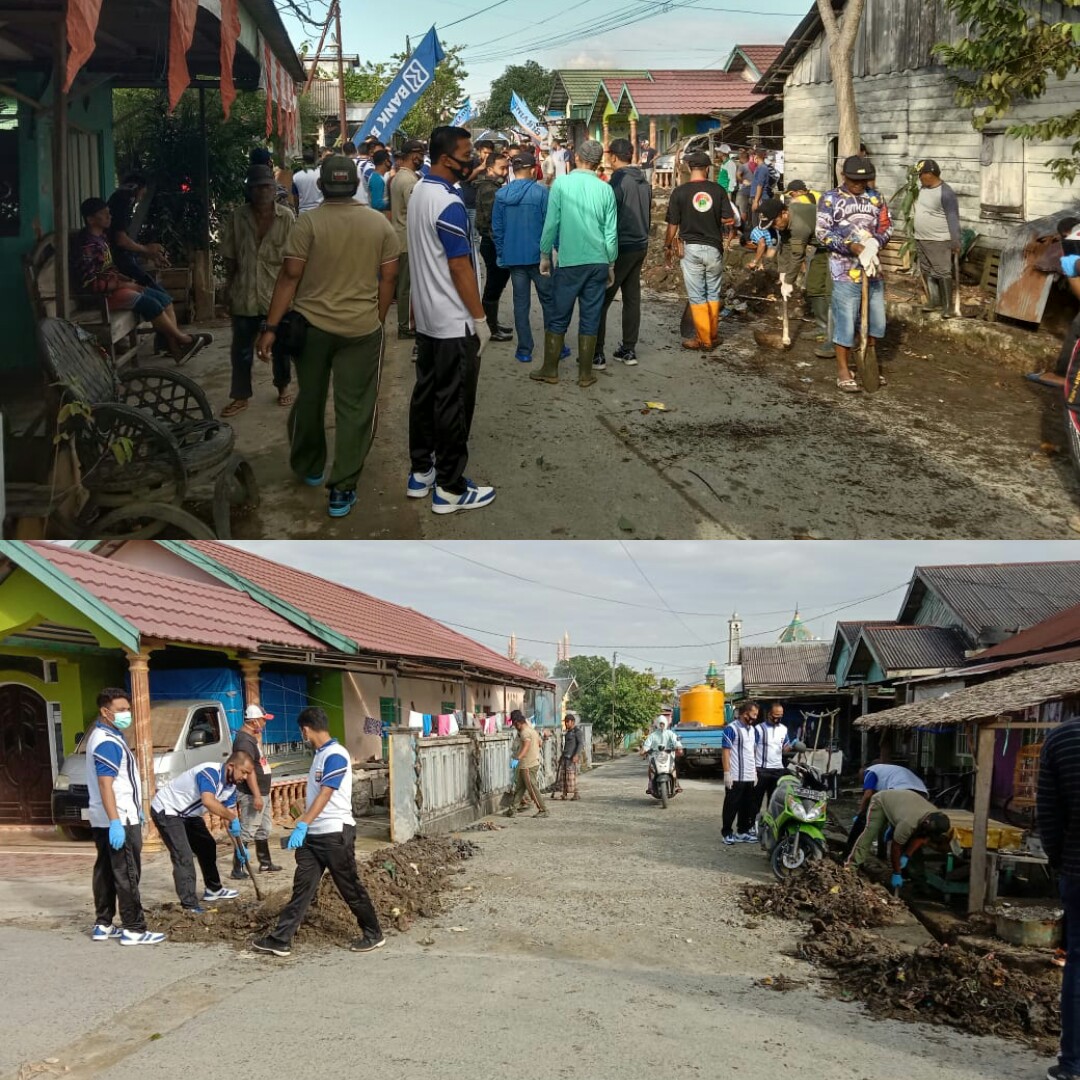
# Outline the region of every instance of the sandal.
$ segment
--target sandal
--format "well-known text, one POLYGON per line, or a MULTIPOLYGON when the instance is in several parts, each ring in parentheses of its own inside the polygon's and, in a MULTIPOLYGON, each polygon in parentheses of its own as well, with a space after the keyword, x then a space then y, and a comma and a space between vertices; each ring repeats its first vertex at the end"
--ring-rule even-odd
POLYGON ((222 409, 219 415, 223 418, 228 418, 234 416, 248 408, 249 403, 247 399, 234 399, 222 409))
POLYGON ((294 395, 284 392, 279 393, 277 399, 277 403, 279 407, 288 407, 292 405, 294 401, 294 395))
POLYGON ((837 378, 837 387, 842 391, 846 393, 857 393, 862 391, 856 379, 852 378, 844 380, 837 378))

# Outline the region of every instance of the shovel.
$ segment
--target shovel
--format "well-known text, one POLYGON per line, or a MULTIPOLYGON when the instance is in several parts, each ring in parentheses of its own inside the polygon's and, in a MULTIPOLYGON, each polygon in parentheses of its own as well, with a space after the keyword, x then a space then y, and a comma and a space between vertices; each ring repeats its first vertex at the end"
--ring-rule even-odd
POLYGON ((960 286, 960 257, 958 252, 952 252, 953 276, 953 293, 954 315, 958 318, 962 317, 960 286))
POLYGON ((788 299, 786 295, 782 295, 782 346, 785 350, 791 347, 791 341, 789 325, 788 299))
POLYGON ((862 281, 860 323, 860 332, 861 340, 858 373, 859 383, 866 392, 876 392, 880 387, 880 372, 874 343, 870 343, 868 330, 869 278, 864 267, 861 274, 862 281))
MULTIPOLYGON (((261 902, 263 898, 258 884, 251 867, 250 856, 241 863, 246 869, 254 888, 255 893, 257 900, 261 902)), ((235 837, 231 837, 234 849, 238 858, 240 857, 240 841, 235 837)))

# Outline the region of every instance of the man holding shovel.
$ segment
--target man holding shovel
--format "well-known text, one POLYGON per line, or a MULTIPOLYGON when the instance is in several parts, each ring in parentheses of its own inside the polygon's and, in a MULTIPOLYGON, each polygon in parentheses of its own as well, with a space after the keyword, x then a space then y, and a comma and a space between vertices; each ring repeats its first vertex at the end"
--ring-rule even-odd
POLYGON ((837 359, 837 388, 846 393, 857 392, 862 388, 852 375, 850 359, 858 319, 867 328, 863 348, 868 353, 884 335, 886 327, 884 287, 878 253, 888 244, 893 229, 891 217, 884 197, 872 184, 877 174, 869 158, 853 156, 843 162, 843 183, 823 196, 818 205, 816 236, 830 252, 829 270, 833 285, 831 308, 833 336, 837 359))

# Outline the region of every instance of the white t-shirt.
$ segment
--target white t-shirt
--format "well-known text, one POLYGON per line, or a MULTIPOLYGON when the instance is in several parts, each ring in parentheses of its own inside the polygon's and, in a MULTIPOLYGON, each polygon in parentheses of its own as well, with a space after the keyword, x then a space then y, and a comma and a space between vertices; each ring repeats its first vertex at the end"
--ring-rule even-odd
POLYGON ((306 795, 306 805, 309 810, 322 787, 330 787, 334 793, 315 821, 310 824, 308 832, 313 835, 322 835, 341 832, 346 825, 355 825, 352 809, 352 772, 350 754, 336 739, 331 739, 316 751, 308 776, 306 795))
POLYGON ((226 807, 235 807, 237 800, 236 786, 225 778, 225 765, 202 764, 189 769, 169 783, 158 789, 151 803, 152 810, 171 816, 186 818, 201 817, 207 812, 202 800, 202 793, 209 793, 226 807))
POLYGON ((96 828, 109 828, 109 817, 102 803, 98 777, 111 777, 118 819, 125 825, 136 825, 140 823, 141 783, 136 761, 121 732, 99 720, 91 728, 85 740, 90 825, 96 828))
POLYGON ((756 744, 756 762, 758 768, 775 770, 784 768, 782 751, 788 740, 788 730, 783 723, 774 725, 766 721, 755 726, 756 744))
POLYGON ((323 201, 323 195, 317 184, 319 173, 314 167, 294 174, 293 181, 298 193, 298 212, 303 213, 317 208, 323 201))
POLYGON ((729 751, 729 770, 734 781, 745 782, 757 782, 757 772, 755 758, 756 740, 754 727, 746 724, 739 719, 723 728, 725 744, 729 751))

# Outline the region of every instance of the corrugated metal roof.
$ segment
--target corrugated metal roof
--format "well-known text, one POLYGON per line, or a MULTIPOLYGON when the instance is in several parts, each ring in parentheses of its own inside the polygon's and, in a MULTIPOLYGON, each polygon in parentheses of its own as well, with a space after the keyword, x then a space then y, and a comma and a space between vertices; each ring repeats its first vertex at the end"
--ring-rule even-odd
POLYGON ((849 646, 854 646, 863 628, 870 626, 891 626, 896 624, 890 620, 879 621, 869 620, 861 620, 849 621, 837 621, 836 630, 844 639, 849 646))
POLYGON ((1013 636, 1004 642, 979 654, 974 662, 981 663, 1007 657, 1014 657, 1080 643, 1080 603, 1058 613, 1013 636))
POLYGON ((33 542, 30 546, 80 586, 135 626, 143 637, 228 648, 256 649, 263 643, 288 646, 325 652, 324 644, 239 591, 223 586, 206 584, 132 567, 86 552, 43 542, 33 542))
POLYGON ((963 632, 957 629, 928 626, 879 626, 867 625, 861 632, 861 638, 867 645, 885 672, 906 671, 954 667, 963 663, 968 642, 963 632))
POLYGON ((829 680, 828 669, 831 642, 818 641, 758 646, 743 646, 740 651, 744 689, 752 694, 755 687, 783 688, 790 690, 835 690, 835 685, 829 680))
POLYGON ((918 567, 898 622, 911 622, 923 592, 917 587, 919 583, 935 592, 959 618, 975 639, 980 639, 987 630, 1011 634, 1027 628, 1067 608, 1080 603, 1080 561, 1031 563, 954 565, 918 567))

